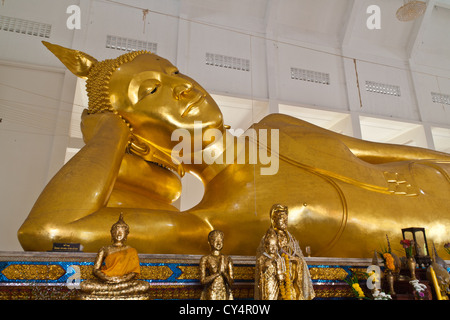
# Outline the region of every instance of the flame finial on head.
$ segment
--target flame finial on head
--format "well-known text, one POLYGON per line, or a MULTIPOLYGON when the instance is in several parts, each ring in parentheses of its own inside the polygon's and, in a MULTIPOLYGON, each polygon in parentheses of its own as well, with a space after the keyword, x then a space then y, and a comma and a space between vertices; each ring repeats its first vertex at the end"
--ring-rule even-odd
POLYGON ((142 54, 151 54, 151 52, 143 50, 139 51, 132 51, 124 54, 114 59, 108 59, 100 61, 89 55, 81 51, 70 49, 44 41, 42 42, 73 74, 81 78, 86 79, 86 90, 88 94, 89 102, 88 113, 96 113, 106 111, 115 111, 110 101, 109 88, 109 81, 113 72, 123 64, 131 61, 138 56, 142 54))
POLYGON ((127 225, 123 219, 123 214, 121 211, 119 218, 117 222, 112 225, 111 230, 112 231, 117 228, 121 227, 125 228, 127 232, 129 232, 129 228, 128 223, 127 225))

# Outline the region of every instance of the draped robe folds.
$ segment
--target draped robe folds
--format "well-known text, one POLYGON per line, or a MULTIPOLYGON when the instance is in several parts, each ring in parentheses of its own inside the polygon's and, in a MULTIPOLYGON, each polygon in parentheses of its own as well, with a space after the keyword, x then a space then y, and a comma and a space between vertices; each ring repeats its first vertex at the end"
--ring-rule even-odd
POLYGON ((292 300, 312 300, 315 296, 313 287, 308 267, 298 243, 292 235, 286 230, 276 230, 271 226, 262 239, 258 248, 256 256, 255 281, 255 300, 282 300, 279 283, 275 284, 274 267, 264 267, 263 263, 267 264, 268 258, 264 248, 264 240, 269 236, 276 236, 278 245, 278 255, 284 253, 288 255, 290 260, 296 258, 299 262, 298 266, 291 262, 292 268, 290 276, 294 290, 292 300))
MULTIPOLYGON (((228 256, 220 255, 216 257, 212 255, 201 257, 200 263, 201 277, 200 275, 201 281, 205 281, 208 276, 218 273, 221 267, 224 267, 226 273, 232 278, 233 274, 233 265, 232 260, 228 256)), ((210 282, 206 284, 201 294, 200 300, 233 300, 233 295, 230 286, 224 276, 220 275, 210 282)))
POLYGON ((255 272, 260 275, 257 281, 257 285, 260 290, 260 295, 257 300, 277 300, 281 298, 279 294, 279 283, 277 277, 277 265, 276 260, 268 255, 262 254, 258 259, 256 263, 257 267, 255 272))
POLYGON ((134 272, 132 273, 140 274, 140 266, 138 254, 136 249, 132 248, 127 249, 112 253, 107 256, 104 261, 105 264, 102 268, 102 272, 108 276, 121 276, 134 272))

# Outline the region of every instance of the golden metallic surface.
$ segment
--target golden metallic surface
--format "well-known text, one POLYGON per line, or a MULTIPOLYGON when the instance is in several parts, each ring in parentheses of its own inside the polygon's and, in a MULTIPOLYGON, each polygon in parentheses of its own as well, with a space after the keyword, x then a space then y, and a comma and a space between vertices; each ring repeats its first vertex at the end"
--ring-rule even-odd
POLYGON ((149 282, 134 279, 141 273, 139 259, 138 255, 134 248, 125 245, 129 231, 129 227, 124 221, 121 213, 119 220, 111 227, 111 237, 113 244, 100 249, 98 253, 94 264, 93 273, 96 279, 83 281, 80 285, 80 300, 87 300, 120 299, 145 300, 149 299, 147 292, 149 288, 149 282))
POLYGON ((203 300, 233 300, 232 288, 234 281, 234 276, 233 263, 231 258, 221 253, 224 243, 224 235, 222 231, 214 230, 208 234, 208 239, 211 249, 211 254, 201 257, 199 264, 200 278, 200 282, 204 287, 200 299, 203 300))
POLYGON ((292 236, 288 230, 288 218, 289 212, 287 207, 279 204, 274 204, 270 211, 270 217, 271 223, 270 227, 264 235, 256 252, 255 279, 255 300, 312 300, 315 295, 308 266, 305 260, 301 249, 297 240, 292 236))
POLYGON ((338 280, 342 281, 348 276, 348 272, 341 268, 316 268, 314 267, 309 269, 310 274, 312 280, 322 279, 327 280, 338 280))
POLYGON ((107 229, 122 211, 133 232, 128 242, 141 253, 203 254, 209 250, 205 238, 212 229, 222 230, 227 238, 226 254, 253 255, 269 222, 267 211, 275 203, 285 203, 290 209, 290 230, 303 246, 311 247, 311 256, 350 257, 371 257, 388 234, 394 245, 401 240, 401 229, 413 226, 425 227, 428 239, 434 242, 440 254, 444 243, 449 241, 450 211, 450 155, 426 149, 369 142, 338 134, 282 114, 270 114, 247 130, 279 130, 279 141, 264 143, 256 139, 257 147, 268 148, 279 161, 278 171, 272 175, 259 174, 267 165, 262 163, 230 164, 172 162, 170 151, 180 142, 170 140, 175 129, 183 129, 195 137, 195 122, 201 121, 201 130, 218 129, 232 144, 221 144, 203 140, 199 145, 193 138, 191 158, 203 149, 237 157, 237 151, 245 154, 247 146, 226 131, 220 110, 209 94, 195 81, 181 73, 167 60, 147 52, 128 53, 118 58, 99 62, 86 54, 46 43, 47 47, 78 77, 87 77, 89 107, 82 117, 82 131, 86 144, 54 177, 44 189, 18 233, 19 240, 25 250, 51 250, 53 241, 82 243, 85 251, 92 252, 109 240, 107 229), (203 180, 205 193, 201 202, 190 210, 181 213, 172 205, 181 193, 180 177, 188 171, 203 180))
POLYGON ((335 286, 337 287, 330 286, 326 286, 328 287, 320 288, 316 290, 317 294, 317 298, 327 299, 328 298, 354 298, 354 294, 352 290, 349 286, 335 286))
POLYGON ((167 280, 173 273, 172 270, 167 266, 141 266, 141 273, 139 278, 142 279, 167 280))
MULTIPOLYGON (((92 274, 96 255, 96 253, 51 252, 0 252, 0 273, 12 265, 19 265, 25 268, 13 267, 20 272, 26 270, 19 279, 10 280, 4 276, 0 277, 0 300, 30 299, 35 300, 56 300, 79 299, 78 290, 70 289, 67 284, 67 274, 70 266, 80 270, 80 281, 97 278, 92 274), (38 280, 35 275, 42 272, 42 265, 55 266, 66 270, 66 274, 57 280, 45 281, 46 276, 40 276, 38 280)), ((139 254, 141 265, 141 274, 138 279, 145 280, 151 284, 147 294, 152 299, 199 299, 203 288, 199 281, 200 277, 199 264, 202 255, 163 255, 139 254), (169 275, 169 269, 174 271, 175 275, 169 275)), ((372 264, 371 259, 347 258, 314 257, 305 259, 309 265, 314 284, 314 290, 317 298, 330 298, 353 297, 352 292, 348 284, 339 279, 342 274, 339 270, 350 270, 354 273, 366 271, 368 266, 372 264), (313 271, 320 268, 320 272, 313 271)), ((238 300, 243 299, 248 300, 254 298, 254 289, 253 282, 255 271, 255 255, 251 256, 232 256, 234 273, 233 297, 238 300)), ((357 276, 361 280, 366 278, 357 276)))
POLYGON ((57 280, 65 274, 65 270, 61 266, 55 265, 44 265, 22 264, 13 264, 8 266, 0 272, 8 279, 13 280, 57 280))

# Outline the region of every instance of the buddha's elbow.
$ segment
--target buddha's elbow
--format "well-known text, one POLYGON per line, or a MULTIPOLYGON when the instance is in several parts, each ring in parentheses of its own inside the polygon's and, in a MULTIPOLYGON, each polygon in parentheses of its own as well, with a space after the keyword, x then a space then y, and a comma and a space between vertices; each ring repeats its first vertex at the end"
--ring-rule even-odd
POLYGON ((17 234, 19 242, 25 251, 47 251, 51 250, 53 246, 52 235, 55 231, 49 226, 44 226, 34 223, 28 219, 27 219, 18 230, 17 234))

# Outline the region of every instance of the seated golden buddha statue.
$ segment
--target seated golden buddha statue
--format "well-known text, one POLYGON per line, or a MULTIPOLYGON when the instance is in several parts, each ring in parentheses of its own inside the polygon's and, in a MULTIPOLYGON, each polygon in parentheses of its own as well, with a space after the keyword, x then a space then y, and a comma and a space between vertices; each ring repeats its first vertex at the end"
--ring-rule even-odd
POLYGON ((93 275, 97 278, 92 280, 86 280, 80 283, 80 299, 88 300, 93 299, 149 299, 146 293, 149 288, 149 283, 135 279, 140 273, 140 265, 137 250, 125 244, 129 231, 129 226, 125 223, 121 214, 119 220, 111 227, 110 234, 111 232, 112 245, 101 248, 98 253, 94 264, 93 275))
POLYGON ((376 241, 382 241, 387 233, 393 241, 401 241, 401 229, 412 225, 426 227, 428 237, 441 247, 446 240, 450 224, 450 185, 449 181, 450 155, 421 148, 369 142, 332 132, 295 118, 280 114, 270 114, 247 130, 257 133, 254 139, 233 137, 224 123, 222 113, 214 100, 196 81, 181 73, 169 61, 149 52, 129 52, 117 58, 99 61, 84 52, 44 43, 76 75, 85 79, 90 104, 82 116, 81 125, 85 146, 67 162, 46 186, 18 232, 19 241, 25 250, 51 250, 53 242, 80 242, 86 251, 93 251, 109 238, 104 226, 110 225, 120 212, 124 212, 135 236, 131 243, 141 253, 201 254, 209 249, 204 239, 212 229, 222 230, 227 236, 226 254, 253 255, 269 222, 266 212, 275 202, 289 206, 290 231, 303 245, 311 247, 311 256, 371 257, 376 241), (201 179, 206 189, 200 204, 182 212, 173 205, 181 193, 181 178, 186 171, 201 179), (265 149, 272 158, 274 173, 262 175, 262 169, 268 169, 268 162, 260 161, 239 163, 238 155, 246 154, 252 144, 256 144, 256 150, 265 149), (189 148, 183 149, 183 160, 172 157, 173 151, 181 142, 173 133, 181 131, 190 134, 189 148), (195 161, 202 152, 237 161, 195 161), (220 132, 225 139, 204 136, 199 142, 194 137, 209 130, 220 132), (271 133, 264 140, 263 132, 271 133))

